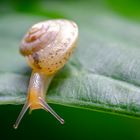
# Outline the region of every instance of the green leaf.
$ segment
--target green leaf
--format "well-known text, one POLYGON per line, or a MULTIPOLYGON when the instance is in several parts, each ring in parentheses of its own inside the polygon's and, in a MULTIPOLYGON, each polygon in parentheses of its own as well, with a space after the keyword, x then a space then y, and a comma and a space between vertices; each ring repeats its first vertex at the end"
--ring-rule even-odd
MULTIPOLYGON (((122 18, 104 9, 101 10, 86 6, 83 4, 80 5, 64 4, 53 3, 49 2, 48 7, 52 10, 57 8, 59 13, 64 13, 64 16, 74 20, 78 23, 80 34, 78 46, 69 62, 65 65, 63 69, 58 72, 54 78, 49 88, 47 95, 47 101, 51 103, 59 104, 67 106, 79 107, 88 109, 108 112, 113 113, 113 112, 124 115, 131 116, 140 117, 140 46, 140 26, 139 24, 122 18), (85 6, 87 10, 82 10, 85 6)), ((27 65, 25 59, 18 53, 18 47, 21 39, 24 34, 31 25, 41 20, 47 20, 47 17, 40 17, 23 14, 18 14, 16 13, 8 16, 1 16, 0 29, 0 104, 19 104, 24 103, 26 96, 27 88, 31 71, 31 70, 27 65)), ((43 10, 43 2, 41 6, 43 10)))

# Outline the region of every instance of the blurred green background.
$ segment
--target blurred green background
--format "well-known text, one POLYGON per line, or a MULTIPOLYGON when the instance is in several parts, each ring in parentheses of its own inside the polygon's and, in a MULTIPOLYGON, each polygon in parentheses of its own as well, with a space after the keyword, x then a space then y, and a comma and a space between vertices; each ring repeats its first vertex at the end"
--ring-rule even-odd
MULTIPOLYGON (((51 140, 71 139, 75 140, 79 139, 83 140, 87 139, 88 140, 94 139, 101 140, 99 139, 116 140, 120 139, 127 140, 136 140, 140 139, 140 119, 133 119, 125 117, 93 111, 74 108, 67 107, 56 105, 51 105, 54 110, 60 114, 64 118, 66 122, 64 125, 60 125, 50 114, 42 110, 33 111, 31 115, 26 114, 20 126, 17 130, 14 130, 12 126, 16 119, 22 107, 23 106, 9 105, 0 105, 0 139, 51 139, 51 140)), ((100 10, 105 9, 110 12, 120 16, 125 19, 136 22, 140 23, 140 1, 138 0, 95 0, 97 1, 87 0, 84 1, 80 0, 61 0, 57 1, 27 0, 22 1, 20 0, 15 1, 15 0, 8 1, 4 0, 0 0, 0 16, 8 16, 9 14, 16 13, 22 14, 24 13, 35 16, 35 15, 40 16, 54 18, 67 18, 69 14, 68 13, 74 13, 74 10, 78 8, 80 9, 79 12, 83 11, 82 14, 85 12, 92 16, 91 9, 94 8, 95 12, 100 10), (68 5, 64 11, 68 11, 66 15, 61 8, 61 4, 63 8, 67 5, 68 5), (84 9, 84 7, 89 7, 89 11, 84 9)), ((74 20, 75 19, 79 17, 74 16, 74 20)), ((78 15, 77 13, 74 14, 78 15)))

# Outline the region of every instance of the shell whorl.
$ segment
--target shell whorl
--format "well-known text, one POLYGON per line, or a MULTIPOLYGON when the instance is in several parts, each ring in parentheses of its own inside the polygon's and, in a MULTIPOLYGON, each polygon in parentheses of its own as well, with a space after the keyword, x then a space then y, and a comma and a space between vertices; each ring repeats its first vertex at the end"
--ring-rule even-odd
POLYGON ((60 30, 60 25, 55 22, 48 21, 46 22, 41 22, 37 24, 36 24, 33 26, 31 28, 24 37, 20 46, 20 50, 21 54, 26 55, 24 56, 28 55, 32 54, 32 53, 41 49, 48 45, 53 41, 54 41, 56 37, 60 30))
POLYGON ((31 28, 24 37, 21 43, 20 50, 21 54, 28 57, 27 58, 30 66, 34 69, 45 72, 45 73, 49 74, 53 73, 59 69, 65 64, 74 48, 75 48, 78 36, 78 28, 76 24, 72 21, 59 19, 60 20, 50 20, 38 23, 31 27, 31 28))

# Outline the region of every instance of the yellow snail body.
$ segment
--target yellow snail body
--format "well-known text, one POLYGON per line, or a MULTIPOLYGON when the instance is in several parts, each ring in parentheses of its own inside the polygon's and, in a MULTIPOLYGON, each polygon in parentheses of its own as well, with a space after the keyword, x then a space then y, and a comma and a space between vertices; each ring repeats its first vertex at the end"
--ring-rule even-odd
POLYGON ((25 56, 29 65, 32 69, 32 73, 29 84, 27 98, 22 110, 17 119, 16 123, 14 124, 14 128, 17 128, 21 120, 28 108, 32 110, 41 108, 46 110, 49 112, 58 120, 63 124, 64 120, 59 116, 53 110, 45 101, 45 93, 53 77, 58 70, 62 68, 67 61, 76 45, 77 40, 78 36, 78 28, 76 24, 72 21, 61 19, 57 19, 59 20, 50 20, 38 23, 32 26, 24 37, 22 41, 20 46, 20 50, 21 54, 25 56))

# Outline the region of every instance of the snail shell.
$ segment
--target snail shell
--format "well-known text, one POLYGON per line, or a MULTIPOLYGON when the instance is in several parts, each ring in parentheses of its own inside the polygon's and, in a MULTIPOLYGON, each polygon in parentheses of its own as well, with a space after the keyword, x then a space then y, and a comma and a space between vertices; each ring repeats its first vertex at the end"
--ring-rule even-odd
POLYGON ((41 22, 34 25, 25 36, 22 41, 20 48, 20 52, 25 56, 26 56, 29 64, 34 70, 39 71, 45 73, 49 75, 54 73, 62 67, 63 67, 66 62, 67 61, 76 45, 78 34, 78 28, 76 24, 72 21, 66 20, 49 20, 47 21, 41 22))

